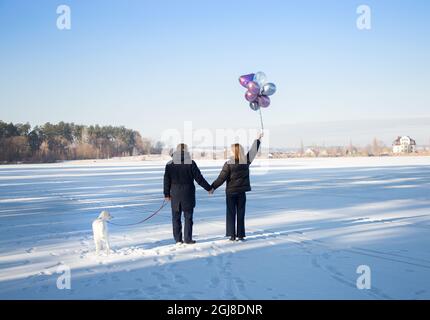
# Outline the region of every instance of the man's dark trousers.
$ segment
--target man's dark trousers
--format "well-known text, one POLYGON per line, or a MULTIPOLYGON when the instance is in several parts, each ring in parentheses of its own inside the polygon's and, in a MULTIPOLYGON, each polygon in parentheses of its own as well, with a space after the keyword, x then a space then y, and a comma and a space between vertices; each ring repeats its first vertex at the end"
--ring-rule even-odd
MULTIPOLYGON (((182 223, 181 219, 182 213, 182 208, 183 207, 179 206, 179 211, 176 211, 172 209, 172 216, 173 232, 174 238, 177 243, 183 241, 182 232, 182 223)), ((193 210, 189 211, 184 212, 185 225, 184 229, 185 241, 187 243, 192 241, 193 225, 193 210)))

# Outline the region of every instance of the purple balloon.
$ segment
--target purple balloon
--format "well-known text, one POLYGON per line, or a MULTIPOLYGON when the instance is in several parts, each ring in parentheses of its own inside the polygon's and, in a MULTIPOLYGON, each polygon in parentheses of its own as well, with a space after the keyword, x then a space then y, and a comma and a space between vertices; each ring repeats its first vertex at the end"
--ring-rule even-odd
POLYGON ((253 81, 255 74, 247 74, 249 75, 244 75, 239 78, 239 81, 242 86, 246 88, 249 82, 253 81))
POLYGON ((245 95, 245 99, 249 102, 253 102, 254 101, 258 98, 258 94, 251 93, 250 91, 247 91, 245 95))
POLYGON ((270 106, 271 101, 269 97, 260 95, 259 97, 258 95, 257 101, 258 105, 263 108, 266 108, 270 106))
POLYGON ((250 93, 258 95, 260 92, 260 87, 256 82, 252 81, 251 81, 247 84, 247 88, 250 93))

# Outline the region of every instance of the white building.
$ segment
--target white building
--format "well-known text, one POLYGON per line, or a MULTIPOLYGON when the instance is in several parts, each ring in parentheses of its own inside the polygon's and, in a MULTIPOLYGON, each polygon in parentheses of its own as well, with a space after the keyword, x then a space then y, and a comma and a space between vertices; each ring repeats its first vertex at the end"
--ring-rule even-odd
POLYGON ((416 141, 408 136, 399 137, 393 142, 393 153, 399 154, 402 153, 412 153, 416 152, 416 141))
POLYGON ((308 148, 305 152, 305 156, 308 157, 317 157, 319 153, 318 150, 317 150, 313 148, 308 148))

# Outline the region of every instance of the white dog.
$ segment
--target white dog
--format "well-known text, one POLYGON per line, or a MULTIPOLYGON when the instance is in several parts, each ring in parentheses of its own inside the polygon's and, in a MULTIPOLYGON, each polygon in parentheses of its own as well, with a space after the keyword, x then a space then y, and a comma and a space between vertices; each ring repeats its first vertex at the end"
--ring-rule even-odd
POLYGON ((92 226, 94 239, 96 250, 96 254, 99 255, 99 253, 103 246, 103 244, 105 248, 108 256, 110 252, 110 247, 107 222, 108 221, 113 218, 112 217, 108 211, 102 211, 97 219, 93 221, 92 226))

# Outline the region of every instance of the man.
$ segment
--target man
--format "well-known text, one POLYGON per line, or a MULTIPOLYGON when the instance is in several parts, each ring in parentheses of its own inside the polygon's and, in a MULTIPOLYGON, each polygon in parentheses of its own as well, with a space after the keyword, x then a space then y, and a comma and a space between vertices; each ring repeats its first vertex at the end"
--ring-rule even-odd
POLYGON ((183 244, 181 216, 184 211, 185 222, 184 235, 185 244, 194 244, 195 242, 192 238, 193 216, 193 211, 196 203, 195 196, 195 190, 194 180, 207 191, 211 191, 211 187, 203 177, 196 163, 192 160, 186 144, 179 144, 176 151, 172 155, 172 161, 168 162, 165 169, 164 180, 164 196, 167 201, 171 201, 172 213, 173 235, 177 244, 183 244))

